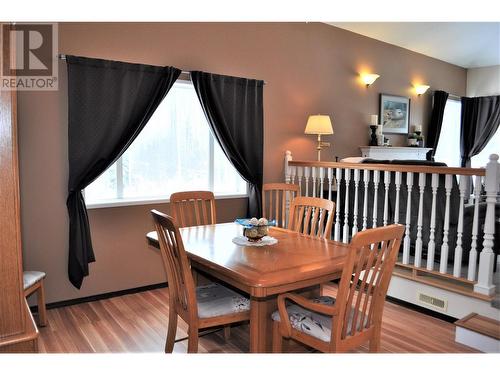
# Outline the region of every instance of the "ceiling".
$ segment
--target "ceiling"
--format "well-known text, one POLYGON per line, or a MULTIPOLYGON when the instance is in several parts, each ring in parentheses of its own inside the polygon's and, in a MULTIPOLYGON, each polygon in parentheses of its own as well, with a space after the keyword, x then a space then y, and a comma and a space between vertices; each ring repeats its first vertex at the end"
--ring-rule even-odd
POLYGON ((398 46, 450 63, 466 68, 483 67, 487 66, 500 65, 500 23, 486 22, 337 22, 328 24, 398 46))

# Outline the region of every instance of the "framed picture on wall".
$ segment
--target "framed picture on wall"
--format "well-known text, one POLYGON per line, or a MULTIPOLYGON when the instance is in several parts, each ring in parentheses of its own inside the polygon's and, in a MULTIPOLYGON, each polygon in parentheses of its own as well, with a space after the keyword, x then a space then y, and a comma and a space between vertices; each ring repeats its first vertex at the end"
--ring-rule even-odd
POLYGON ((380 118, 383 125, 383 133, 403 134, 407 134, 409 131, 410 99, 406 97, 386 94, 380 94, 380 118))

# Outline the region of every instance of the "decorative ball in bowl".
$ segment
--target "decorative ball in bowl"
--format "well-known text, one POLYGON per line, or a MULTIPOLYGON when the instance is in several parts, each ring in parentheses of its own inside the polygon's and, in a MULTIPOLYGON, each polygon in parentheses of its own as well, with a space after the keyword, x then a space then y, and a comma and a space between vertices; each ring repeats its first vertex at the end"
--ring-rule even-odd
POLYGON ((237 219, 235 222, 243 226, 243 234, 250 242, 254 242, 261 241, 263 237, 268 236, 268 230, 269 226, 275 226, 275 220, 269 221, 265 218, 256 219, 255 217, 250 219, 237 219))

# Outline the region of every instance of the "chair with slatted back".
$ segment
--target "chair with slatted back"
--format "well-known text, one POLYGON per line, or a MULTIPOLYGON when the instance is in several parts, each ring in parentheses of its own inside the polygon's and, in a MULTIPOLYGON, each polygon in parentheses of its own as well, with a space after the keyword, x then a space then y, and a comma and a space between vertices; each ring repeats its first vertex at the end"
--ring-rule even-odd
POLYGON ((276 220, 276 224, 278 227, 287 228, 288 212, 287 202, 291 202, 295 197, 299 195, 299 186, 295 184, 279 183, 269 183, 263 184, 262 193, 262 212, 263 216, 270 220, 276 220))
POLYGON ((353 237, 343 270, 336 298, 324 296, 311 300, 296 294, 289 293, 278 296, 278 311, 273 313, 273 352, 282 352, 282 337, 294 339, 323 352, 346 352, 369 341, 369 352, 378 352, 380 348, 380 341, 382 317, 386 294, 396 260, 405 226, 398 224, 388 226, 360 231, 353 237))
POLYGON ((209 191, 185 191, 171 194, 170 198, 171 212, 176 221, 180 227, 185 227, 210 224, 216 224, 216 211, 214 194, 209 191))
POLYGON ((332 229, 335 207, 335 202, 321 198, 305 197, 300 196, 293 199, 291 203, 290 213, 288 225, 288 229, 312 236, 330 239, 332 229))
MULTIPOLYGON (((216 224, 216 215, 215 198, 213 193, 209 191, 185 191, 171 194, 170 199, 172 217, 176 220, 180 227, 186 227, 212 224, 216 224)), ((230 336, 230 327, 226 326, 224 329, 224 336, 227 340, 230 336)), ((194 269, 192 272, 195 284, 198 285, 198 274, 194 269)))
POLYGON ((167 275, 169 295, 169 316, 167 336, 164 352, 171 353, 174 347, 178 316, 188 324, 188 353, 197 352, 198 346, 198 334, 200 329, 231 324, 235 322, 247 321, 250 317, 249 313, 250 303, 249 299, 238 293, 217 283, 195 287, 194 281, 192 277, 190 262, 186 254, 179 230, 173 218, 156 210, 151 210, 160 246, 160 250, 163 263, 167 275))

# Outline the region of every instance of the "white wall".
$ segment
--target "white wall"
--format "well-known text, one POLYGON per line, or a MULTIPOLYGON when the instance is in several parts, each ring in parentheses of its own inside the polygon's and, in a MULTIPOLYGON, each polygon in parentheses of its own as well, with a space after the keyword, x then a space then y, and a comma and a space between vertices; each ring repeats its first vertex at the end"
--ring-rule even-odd
POLYGON ((470 97, 479 96, 500 95, 500 65, 495 66, 467 69, 467 77, 466 96, 470 97))

